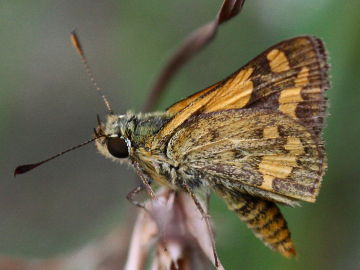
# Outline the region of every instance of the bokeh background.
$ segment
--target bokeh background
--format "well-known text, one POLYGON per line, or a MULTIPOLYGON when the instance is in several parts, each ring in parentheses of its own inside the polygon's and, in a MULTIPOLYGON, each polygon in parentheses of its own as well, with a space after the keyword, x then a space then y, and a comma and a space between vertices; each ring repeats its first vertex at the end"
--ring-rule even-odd
MULTIPOLYGON (((126 193, 137 184, 132 171, 109 161, 97 154, 94 146, 88 146, 73 152, 23 176, 13 177, 13 168, 19 164, 35 162, 88 139, 96 122, 96 114, 104 115, 106 111, 100 99, 93 89, 76 54, 69 41, 70 30, 77 28, 98 82, 104 90, 116 111, 122 113, 129 109, 139 110, 156 76, 170 55, 188 33, 213 18, 222 1, 196 0, 169 1, 165 0, 147 1, 130 0, 86 1, 51 0, 21 1, 1 0, 0 5, 0 173, 0 254, 25 258, 44 258, 69 253, 94 239, 99 238, 118 225, 129 223, 136 210, 125 199, 126 193)), ((312 0, 297 1, 285 0, 253 0, 246 3, 242 14, 220 28, 217 38, 179 73, 160 102, 158 109, 163 109, 174 102, 225 77, 268 47, 284 39, 298 35, 313 34, 323 38, 328 49, 331 63, 332 87, 328 93, 330 106, 325 136, 330 165, 318 200, 315 204, 304 203, 300 209, 283 208, 293 235, 299 255, 295 260, 285 259, 264 247, 224 204, 214 197, 211 203, 211 212, 215 220, 219 253, 224 265, 228 269, 360 269, 360 168, 359 164, 360 142, 360 1, 312 0)))

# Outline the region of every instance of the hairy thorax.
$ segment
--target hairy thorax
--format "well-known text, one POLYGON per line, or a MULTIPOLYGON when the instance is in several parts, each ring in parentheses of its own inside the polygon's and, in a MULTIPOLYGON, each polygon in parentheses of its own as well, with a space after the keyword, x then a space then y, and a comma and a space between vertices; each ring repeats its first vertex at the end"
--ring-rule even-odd
POLYGON ((178 189, 185 180, 190 186, 195 187, 200 185, 198 180, 202 177, 197 170, 186 167, 184 164, 180 164, 173 160, 167 158, 166 153, 166 143, 159 148, 153 149, 151 147, 154 137, 169 120, 172 116, 166 113, 159 112, 144 114, 135 114, 130 111, 123 115, 108 115, 105 123, 101 123, 96 129, 97 133, 105 135, 96 140, 96 145, 99 152, 106 157, 118 162, 126 162, 130 164, 137 162, 140 166, 142 172, 152 180, 154 180, 173 189, 178 189), (125 159, 116 158, 109 153, 106 142, 108 138, 117 137, 123 138, 126 142, 128 147, 129 157, 125 159), (197 178, 197 181, 192 180, 197 178))

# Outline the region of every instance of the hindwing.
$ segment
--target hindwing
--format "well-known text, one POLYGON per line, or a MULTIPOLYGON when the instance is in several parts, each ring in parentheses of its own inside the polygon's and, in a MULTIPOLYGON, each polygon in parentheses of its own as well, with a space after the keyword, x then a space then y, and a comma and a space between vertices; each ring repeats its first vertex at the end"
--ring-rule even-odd
POLYGON ((173 135, 167 145, 167 157, 177 162, 179 167, 186 167, 195 169, 205 175, 205 179, 216 179, 224 185, 236 190, 245 185, 253 187, 257 196, 256 190, 262 190, 290 198, 313 202, 318 193, 326 162, 322 145, 306 127, 295 121, 287 115, 264 109, 234 109, 225 111, 208 113, 195 116, 181 126, 173 135))

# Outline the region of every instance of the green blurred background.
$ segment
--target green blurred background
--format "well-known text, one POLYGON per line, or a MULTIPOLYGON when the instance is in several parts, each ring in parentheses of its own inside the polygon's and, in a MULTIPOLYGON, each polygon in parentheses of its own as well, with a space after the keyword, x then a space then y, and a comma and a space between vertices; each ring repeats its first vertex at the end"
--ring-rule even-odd
MULTIPOLYGON (((100 99, 93 89, 76 54, 69 41, 70 30, 77 28, 98 82, 103 88, 116 111, 122 113, 129 109, 139 110, 157 74, 168 58, 184 37, 194 29, 213 18, 222 1, 202 0, 171 1, 167 0, 147 1, 130 0, 86 1, 51 0, 24 1, 2 0, 0 4, 0 150, 0 254, 32 258, 42 258, 70 252, 103 235, 112 228, 130 219, 134 209, 125 199, 126 193, 137 184, 132 171, 109 161, 97 154, 94 146, 84 147, 25 175, 13 178, 12 171, 16 165, 37 161, 88 139, 96 122, 96 114, 104 115, 106 111, 100 99)), ((242 14, 221 27, 216 40, 187 65, 174 79, 158 108, 163 109, 174 102, 225 77, 268 47, 286 38, 306 34, 318 35, 325 41, 330 56, 332 81, 332 87, 329 93, 330 112, 325 133, 329 165, 318 200, 315 204, 304 203, 302 208, 291 209, 283 207, 299 254, 298 259, 288 260, 264 247, 219 199, 213 198, 211 206, 217 232, 217 241, 220 257, 227 269, 360 269, 360 166, 359 162, 360 144, 360 1, 314 0, 295 1, 287 0, 253 0, 246 3, 242 14)))

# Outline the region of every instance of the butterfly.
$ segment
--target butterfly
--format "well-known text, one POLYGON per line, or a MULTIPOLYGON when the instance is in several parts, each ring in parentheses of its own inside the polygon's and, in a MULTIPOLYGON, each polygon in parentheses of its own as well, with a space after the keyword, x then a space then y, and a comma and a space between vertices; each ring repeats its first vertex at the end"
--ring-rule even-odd
MULTIPOLYGON (((327 164, 325 151, 321 133, 326 115, 327 100, 325 93, 329 86, 327 54, 321 39, 311 36, 300 36, 280 42, 265 51, 225 79, 190 96, 174 104, 163 112, 114 114, 108 106, 110 112, 103 124, 100 120, 95 132, 95 143, 99 152, 110 159, 121 162, 126 161, 133 165, 143 184, 128 195, 131 200, 136 193, 145 188, 151 196, 156 196, 149 185, 154 181, 173 190, 188 192, 197 204, 197 191, 212 191, 225 201, 229 208, 236 213, 265 245, 287 257, 295 255, 296 251, 285 219, 276 203, 292 206, 298 205, 299 201, 314 202, 319 192, 320 186, 327 164)), ((42 163, 20 166, 15 170, 15 174, 27 171, 42 163)))

